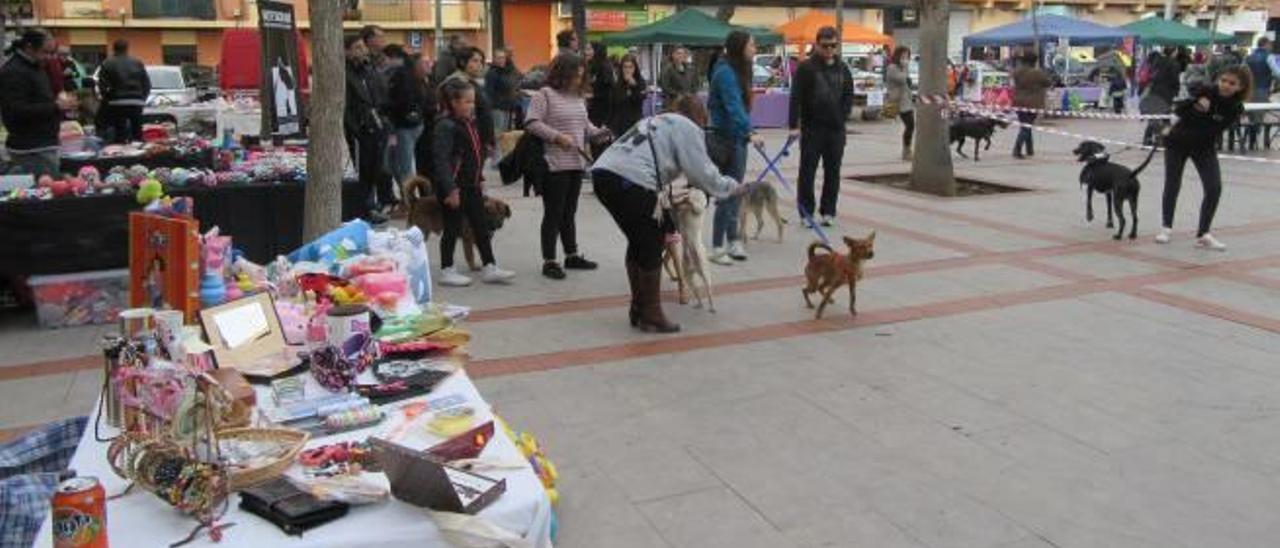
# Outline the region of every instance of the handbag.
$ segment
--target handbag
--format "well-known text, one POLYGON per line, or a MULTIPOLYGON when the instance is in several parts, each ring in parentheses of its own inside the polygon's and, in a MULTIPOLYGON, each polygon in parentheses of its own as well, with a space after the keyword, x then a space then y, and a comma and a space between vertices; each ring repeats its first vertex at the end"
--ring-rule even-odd
POLYGON ((709 157, 718 170, 723 173, 731 170, 736 147, 731 138, 711 128, 705 132, 706 149, 709 157))
POLYGON ((278 478, 270 482, 242 491, 240 509, 261 517, 274 524, 288 535, 297 536, 308 530, 345 516, 350 508, 346 502, 320 500, 311 494, 298 488, 284 478, 278 478))

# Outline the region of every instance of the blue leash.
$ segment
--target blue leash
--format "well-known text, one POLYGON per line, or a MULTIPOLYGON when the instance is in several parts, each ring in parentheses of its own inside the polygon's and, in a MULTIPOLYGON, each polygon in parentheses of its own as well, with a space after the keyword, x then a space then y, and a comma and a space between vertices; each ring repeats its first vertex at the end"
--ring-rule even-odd
POLYGON ((790 147, 798 140, 793 136, 789 136, 782 149, 771 160, 766 152, 763 145, 756 145, 755 149, 767 163, 765 169, 752 184, 763 184, 766 176, 772 173, 792 196, 796 198, 797 207, 805 225, 813 231, 824 244, 831 246, 829 238, 812 216, 799 202, 798 195, 795 190, 782 174, 778 166, 783 158, 789 156, 790 147))

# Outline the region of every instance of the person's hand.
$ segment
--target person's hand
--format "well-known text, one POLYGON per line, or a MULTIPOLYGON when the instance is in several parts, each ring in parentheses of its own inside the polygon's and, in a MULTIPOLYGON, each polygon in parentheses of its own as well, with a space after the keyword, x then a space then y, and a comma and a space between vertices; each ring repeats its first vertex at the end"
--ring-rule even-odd
POLYGON ((732 197, 736 197, 745 195, 749 193, 751 189, 756 183, 743 182, 738 184, 733 190, 730 195, 732 197))
POLYGON ((392 147, 397 146, 398 141, 397 136, 398 135, 392 134, 388 136, 388 143, 387 141, 388 146, 392 147))
POLYGON ((749 137, 750 143, 754 146, 760 147, 764 145, 764 141, 762 137, 758 134, 752 133, 749 137))
POLYGON ((567 148, 571 149, 575 146, 572 139, 568 135, 560 134, 554 139, 553 143, 563 148, 567 148))
POLYGON ((1208 112, 1211 106, 1210 99, 1206 97, 1202 97, 1196 101, 1195 106, 1196 109, 1201 112, 1208 112))
POLYGON ((458 209, 460 206, 460 191, 457 189, 452 190, 444 200, 444 205, 452 209, 458 209))

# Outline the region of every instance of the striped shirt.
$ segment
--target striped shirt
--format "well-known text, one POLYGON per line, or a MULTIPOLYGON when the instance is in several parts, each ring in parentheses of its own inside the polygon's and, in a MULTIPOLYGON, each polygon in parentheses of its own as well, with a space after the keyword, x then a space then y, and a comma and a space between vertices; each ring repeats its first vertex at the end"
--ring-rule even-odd
POLYGON ((592 125, 589 121, 584 98, 580 95, 561 92, 545 86, 542 90, 532 96, 527 115, 526 129, 534 135, 546 141, 546 160, 550 172, 581 171, 587 167, 587 162, 579 151, 589 151, 587 144, 588 139, 608 131, 592 125), (565 148, 552 143, 561 135, 567 135, 574 144, 575 149, 565 148))

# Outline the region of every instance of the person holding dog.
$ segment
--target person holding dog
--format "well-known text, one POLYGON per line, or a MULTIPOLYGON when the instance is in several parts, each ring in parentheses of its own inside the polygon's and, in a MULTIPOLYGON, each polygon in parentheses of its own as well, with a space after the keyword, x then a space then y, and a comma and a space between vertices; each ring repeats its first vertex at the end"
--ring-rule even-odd
POLYGON ((1173 221, 1184 168, 1187 160, 1191 160, 1200 176, 1204 193, 1200 210, 1196 247, 1225 252, 1226 246, 1209 232, 1222 194, 1221 172, 1218 159, 1217 144, 1223 132, 1239 120, 1244 111, 1243 104, 1252 94, 1252 74, 1246 65, 1238 64, 1223 69, 1214 85, 1197 86, 1191 90, 1192 98, 1179 103, 1174 110, 1178 119, 1165 137, 1165 183, 1162 202, 1163 226, 1154 241, 1165 245, 1171 241, 1173 221))
POLYGON ((503 283, 512 278, 515 273, 498 268, 492 249, 490 231, 485 217, 483 183, 484 146, 475 116, 476 92, 474 85, 465 79, 448 79, 441 87, 440 100, 444 115, 436 122, 433 132, 433 179, 438 198, 443 206, 444 229, 440 244, 441 256, 441 273, 439 283, 445 286, 469 286, 472 279, 457 272, 453 265, 455 248, 462 231, 464 219, 470 226, 483 263, 481 278, 485 283, 503 283))
POLYGON ((704 129, 708 116, 705 108, 696 96, 685 95, 672 100, 669 112, 641 120, 611 146, 594 164, 592 178, 594 191, 627 238, 626 265, 632 296, 629 314, 631 325, 648 332, 668 333, 679 332, 680 326, 668 320, 662 310, 660 292, 662 273, 661 266, 664 232, 658 207, 658 196, 678 177, 686 177, 691 185, 717 197, 724 198, 737 194, 746 187, 733 178, 722 174, 711 162, 707 152, 704 129))
POLYGON ((792 137, 800 139, 801 155, 798 188, 798 206, 808 219, 815 219, 815 213, 821 213, 823 226, 832 226, 835 218, 840 182, 840 171, 846 140, 845 121, 853 108, 854 91, 852 77, 846 65, 839 57, 841 38, 834 27, 822 27, 817 34, 814 52, 797 70, 791 89, 789 123, 792 137), (823 185, 820 208, 815 211, 815 178, 819 160, 823 163, 823 185))
POLYGON ((544 211, 541 227, 541 250, 544 261, 542 274, 550 279, 561 280, 567 278, 564 269, 579 270, 594 270, 599 266, 580 254, 576 238, 576 215, 584 173, 589 161, 587 149, 589 142, 608 137, 608 130, 596 126, 589 120, 584 96, 586 66, 582 57, 570 52, 555 56, 550 66, 545 87, 532 96, 527 115, 526 130, 546 142, 545 155, 548 173, 541 190, 544 211), (563 267, 556 261, 556 238, 561 240, 566 255, 563 267))
MULTIPOLYGON (((736 30, 729 33, 725 43, 725 55, 713 65, 708 101, 710 120, 712 131, 709 137, 716 152, 712 157, 721 171, 740 182, 745 177, 748 143, 760 145, 764 142, 752 129, 750 113, 754 95, 752 90, 751 69, 756 49, 753 37, 745 32, 736 30)), ((732 265, 734 260, 745 261, 747 257, 739 231, 740 196, 730 196, 718 200, 713 219, 713 250, 710 260, 720 265, 732 265)))

